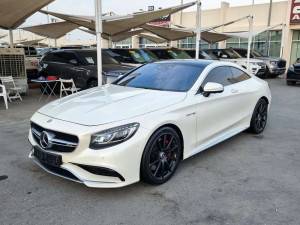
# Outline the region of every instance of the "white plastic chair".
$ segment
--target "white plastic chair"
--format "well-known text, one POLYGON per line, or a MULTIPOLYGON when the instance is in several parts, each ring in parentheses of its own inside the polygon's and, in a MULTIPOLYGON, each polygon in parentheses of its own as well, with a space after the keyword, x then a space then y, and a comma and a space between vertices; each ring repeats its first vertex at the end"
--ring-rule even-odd
POLYGON ((77 93, 78 90, 80 90, 80 88, 76 88, 75 83, 74 83, 73 79, 59 79, 61 84, 60 91, 60 99, 62 96, 63 91, 66 94, 64 95, 68 95, 68 92, 71 92, 73 95, 73 93, 77 93), (65 85, 66 83, 71 84, 71 87, 66 87, 65 85))
POLYGON ((2 83, 2 85, 4 85, 6 89, 7 94, 7 98, 9 99, 10 103, 12 99, 16 99, 19 98, 22 102, 22 99, 19 92, 22 88, 15 85, 14 81, 12 76, 7 76, 9 77, 0 77, 0 79, 2 83), (14 93, 14 95, 12 96, 9 95, 12 94, 14 93))
POLYGON ((6 108, 7 109, 8 109, 7 96, 6 90, 5 86, 0 84, 0 89, 1 87, 2 91, 0 94, 0 97, 3 97, 4 99, 5 104, 6 108))

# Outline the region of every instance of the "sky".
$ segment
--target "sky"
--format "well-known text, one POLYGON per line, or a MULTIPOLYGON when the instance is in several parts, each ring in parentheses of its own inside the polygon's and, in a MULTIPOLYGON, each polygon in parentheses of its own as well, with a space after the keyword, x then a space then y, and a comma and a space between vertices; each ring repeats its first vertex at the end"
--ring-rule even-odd
MULTIPOLYGON (((181 0, 115 0, 102 0, 102 11, 103 13, 111 11, 117 14, 121 15, 128 14, 142 10, 148 11, 148 6, 154 6, 156 10, 160 7, 164 8, 181 4, 181 0)), ((85 15, 90 16, 94 15, 94 0, 57 0, 52 3, 48 5, 48 10, 61 13, 77 15, 85 15)), ((37 13, 32 16, 23 24, 20 26, 30 26, 47 23, 47 16, 41 13, 37 13)), ((84 32, 76 30, 78 31, 72 31, 68 37, 70 41, 85 40, 92 40, 95 38, 93 36, 84 32)), ((202 10, 220 8, 221 2, 222 0, 202 0, 202 10)), ((245 5, 251 5, 253 0, 223 0, 229 3, 231 7, 245 5)), ((254 0, 255 4, 267 3, 271 0, 254 0)), ((184 11, 196 11, 196 6, 194 6, 184 11)), ((183 0, 183 3, 193 2, 193 0, 183 0)), ((282 0, 273 0, 273 2, 284 1, 282 0)), ((47 10, 47 6, 43 9, 47 10)))

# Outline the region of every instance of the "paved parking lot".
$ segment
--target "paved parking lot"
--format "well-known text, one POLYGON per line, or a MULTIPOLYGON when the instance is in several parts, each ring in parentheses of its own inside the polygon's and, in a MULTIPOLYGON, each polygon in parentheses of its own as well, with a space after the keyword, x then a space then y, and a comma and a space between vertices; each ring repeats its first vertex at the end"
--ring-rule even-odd
POLYGON ((260 135, 254 135, 244 132, 181 163, 180 167, 174 177, 164 185, 158 186, 152 186, 141 182, 119 189, 94 189, 48 174, 28 159, 30 145, 27 140, 27 135, 29 127, 28 120, 35 109, 29 105, 25 105, 22 112, 20 104, 11 106, 13 112, 17 112, 16 107, 20 108, 21 119, 15 114, 17 123, 10 123, 14 120, 4 119, 9 115, 0 107, 0 118, 2 122, 0 128, 0 224, 6 225, 27 224, 128 224, 136 225, 147 224, 247 224, 251 225, 262 224, 278 225, 285 224, 300 224, 300 85, 293 87, 288 87, 283 79, 270 79, 273 99, 267 127, 264 133, 260 135))

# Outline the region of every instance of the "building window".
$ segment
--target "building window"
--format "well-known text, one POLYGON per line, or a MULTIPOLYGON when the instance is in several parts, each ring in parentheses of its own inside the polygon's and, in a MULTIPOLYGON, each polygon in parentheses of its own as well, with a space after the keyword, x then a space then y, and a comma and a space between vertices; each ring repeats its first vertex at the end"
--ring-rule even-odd
MULTIPOLYGON (((178 48, 185 49, 195 49, 196 47, 196 37, 188 37, 184 39, 181 39, 181 43, 179 40, 177 43, 178 48)), ((201 39, 200 45, 201 43, 200 49, 204 50, 205 49, 209 49, 209 43, 201 39)), ((214 48, 218 48, 218 43, 213 43, 212 45, 211 43, 211 48, 214 49, 214 48)))
MULTIPOLYGON (((276 31, 270 31, 269 34, 270 34, 269 49, 268 55, 271 56, 280 56, 281 40, 282 32, 283 31, 280 30, 276 31)), ((266 36, 267 32, 264 32, 253 38, 253 40, 251 48, 252 48, 261 52, 264 54, 266 50, 266 36)), ((226 42, 226 47, 229 48, 247 48, 248 46, 248 39, 240 38, 228 38, 226 42)))
POLYGON ((125 39, 121 41, 115 43, 116 48, 131 48, 132 46, 132 39, 131 37, 126 39, 125 39))
POLYGON ((169 46, 169 42, 159 43, 160 44, 151 41, 143 37, 139 37, 139 48, 156 47, 160 46, 159 47, 165 46, 163 47, 165 47, 169 46))
POLYGON ((293 31, 292 42, 292 47, 290 60, 290 64, 291 64, 295 63, 298 58, 300 58, 300 30, 295 30, 293 31))

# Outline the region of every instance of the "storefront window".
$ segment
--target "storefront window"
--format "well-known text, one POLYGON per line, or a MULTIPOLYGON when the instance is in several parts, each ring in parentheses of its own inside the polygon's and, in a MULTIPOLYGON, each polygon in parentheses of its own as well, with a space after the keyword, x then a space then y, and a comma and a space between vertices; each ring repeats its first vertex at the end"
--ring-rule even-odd
MULTIPOLYGON (((188 37, 184 39, 179 40, 177 44, 178 48, 185 49, 195 49, 196 47, 196 37, 188 37)), ((202 50, 209 49, 209 43, 201 39, 200 45, 201 43, 201 48, 202 50)), ((218 47, 218 43, 215 43, 211 44, 211 49, 217 48, 218 47)))
POLYGON ((117 49, 118 48, 131 48, 132 46, 132 39, 131 37, 126 39, 125 39, 121 41, 115 43, 117 49))
POLYGON ((168 42, 160 43, 158 44, 147 39, 143 37, 139 37, 139 48, 153 47, 160 46, 169 46, 169 43, 168 42))
POLYGON ((291 53, 290 64, 294 64, 292 63, 296 62, 297 58, 300 58, 300 30, 295 30, 293 31, 292 44, 292 49, 291 53))
MULTIPOLYGON (((280 56, 281 41, 282 31, 280 30, 278 31, 271 31, 269 32, 270 36, 269 45, 269 50, 268 55, 271 56, 280 56)), ((265 54, 266 48, 266 36, 267 32, 264 32, 253 38, 253 40, 251 48, 255 48, 254 49, 259 51, 264 54, 265 54)), ((229 38, 226 42, 226 47, 229 48, 248 48, 248 39, 242 38, 229 38)))

